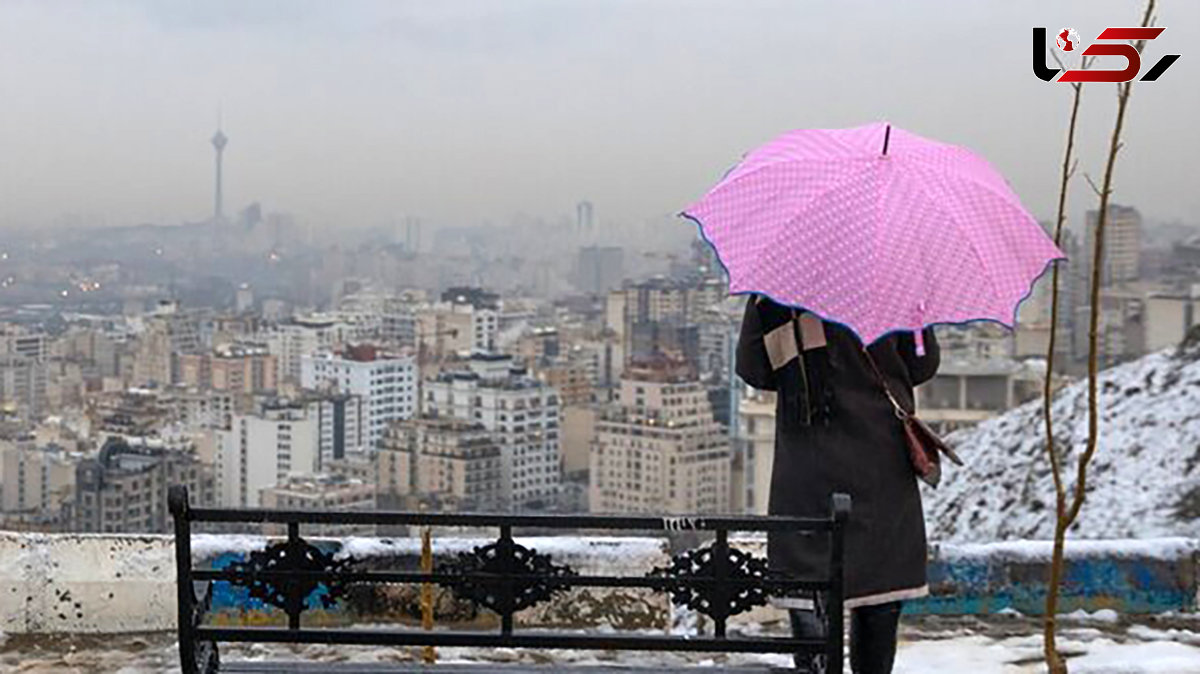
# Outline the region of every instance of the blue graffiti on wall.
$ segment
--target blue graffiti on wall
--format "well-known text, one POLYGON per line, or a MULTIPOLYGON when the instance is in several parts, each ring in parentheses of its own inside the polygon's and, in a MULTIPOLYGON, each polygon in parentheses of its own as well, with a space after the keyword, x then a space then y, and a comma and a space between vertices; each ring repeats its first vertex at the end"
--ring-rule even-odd
MULTIPOLYGON (((1078 609, 1092 611, 1107 608, 1130 614, 1148 614, 1172 611, 1195 611, 1197 606, 1195 564, 1189 560, 1166 560, 1147 558, 1096 557, 1066 561, 1061 588, 1060 610, 1068 612, 1078 609)), ((931 561, 928 571, 931 597, 905 603, 905 612, 916 614, 970 615, 996 613, 1008 609, 1031 615, 1042 614, 1044 607, 1049 567, 1046 561, 1018 561, 1002 558, 979 557, 931 561)))
MULTIPOLYGON (((216 612, 227 611, 273 611, 279 609, 259 599, 252 597, 248 588, 225 581, 215 581, 213 587, 212 610, 216 612)), ((239 552, 224 552, 211 559, 211 568, 215 570, 224 570, 234 563, 246 561, 246 555, 239 552)), ((328 595, 328 589, 324 584, 320 584, 305 598, 305 609, 323 609, 322 598, 328 595)), ((335 544, 331 549, 337 549, 335 544)))

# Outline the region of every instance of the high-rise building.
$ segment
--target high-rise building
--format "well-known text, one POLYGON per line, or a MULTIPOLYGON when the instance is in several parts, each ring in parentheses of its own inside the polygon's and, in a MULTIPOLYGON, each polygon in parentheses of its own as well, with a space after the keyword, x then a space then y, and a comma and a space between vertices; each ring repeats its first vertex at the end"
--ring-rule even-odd
POLYGON ((731 447, 725 428, 715 421, 706 390, 684 364, 661 362, 648 366, 630 368, 622 379, 618 401, 602 409, 596 421, 596 439, 591 450, 589 508, 593 513, 707 513, 728 512, 731 505, 731 447))
MULTIPOLYGON (((1137 358, 1145 354, 1147 333, 1146 322, 1146 293, 1139 288, 1102 288, 1099 296, 1100 306, 1097 336, 1098 360, 1102 368, 1137 358)), ((1076 360, 1088 358, 1091 309, 1089 303, 1076 307, 1074 347, 1076 360)))
POLYGON ((377 481, 380 494, 390 502, 402 502, 406 498, 444 510, 492 511, 503 506, 502 450, 494 435, 481 424, 452 418, 438 417, 426 417, 405 421, 393 426, 377 453, 377 481))
POLYGON ((698 370, 701 376, 718 381, 728 381, 734 366, 734 356, 739 326, 740 315, 737 319, 717 309, 712 309, 703 313, 698 321, 698 370))
POLYGON ((426 358, 440 359, 453 355, 463 355, 471 353, 491 353, 496 351, 499 328, 499 311, 486 303, 474 301, 465 295, 452 295, 453 299, 437 303, 418 310, 416 318, 416 338, 420 348, 426 358))
POLYGON ((528 374, 525 368, 515 367, 511 356, 477 354, 468 360, 466 370, 443 373, 425 385, 424 409, 430 414, 439 417, 449 417, 481 424, 496 437, 501 449, 503 495, 505 502, 515 509, 540 508, 556 505, 561 481, 561 461, 559 445, 560 405, 557 391, 528 374))
POLYGON ((561 355, 563 340, 557 327, 551 326, 541 326, 530 329, 526 328, 519 328, 523 333, 516 341, 515 347, 511 346, 507 351, 523 359, 527 362, 540 362, 553 360, 561 355))
POLYGON ((585 406, 593 402, 594 388, 587 363, 581 358, 573 359, 561 357, 539 359, 534 368, 535 376, 559 392, 560 402, 563 406, 572 405, 585 406))
POLYGON ((722 277, 726 274, 714 247, 700 237, 691 242, 691 262, 695 268, 693 274, 698 277, 722 277))
POLYGON ((0 355, 15 355, 39 361, 44 361, 49 357, 52 340, 47 334, 29 330, 17 325, 1 325, 0 330, 0 355))
POLYGON ((600 295, 620 287, 625 278, 624 259, 624 249, 616 246, 588 246, 578 249, 575 272, 575 286, 581 292, 593 295, 600 295))
MULTIPOLYGON (((263 488, 259 499, 263 508, 269 509, 335 511, 370 511, 376 509, 376 489, 373 483, 338 475, 321 474, 313 476, 291 476, 272 486, 263 488)), ((346 524, 328 525, 306 525, 307 535, 346 535, 346 524)))
POLYGON ((254 304, 254 296, 253 291, 249 284, 243 283, 237 288, 235 299, 235 311, 239 314, 252 311, 254 304))
POLYGON ((352 326, 336 318, 329 316, 307 316, 293 318, 274 327, 263 339, 278 362, 278 377, 291 382, 299 382, 301 378, 301 361, 304 356, 314 354, 321 350, 334 348, 358 336, 352 326))
POLYGON ((220 222, 224 220, 223 201, 223 179, 222 175, 223 163, 223 152, 228 143, 228 139, 218 124, 218 129, 212 138, 211 141, 215 151, 215 180, 214 209, 213 218, 214 222, 220 222))
POLYGON ((218 466, 217 484, 220 504, 226 507, 254 507, 260 505, 261 490, 278 484, 293 475, 310 476, 318 471, 319 448, 317 420, 310 417, 302 404, 285 401, 274 401, 264 404, 259 412, 252 414, 234 414, 229 430, 218 431, 218 466))
POLYGON ((634 323, 630 328, 629 350, 628 354, 629 362, 645 362, 661 357, 685 361, 698 373, 700 368, 700 327, 697 323, 684 322, 676 318, 634 323))
POLYGON ((10 355, 0 357, 0 407, 33 418, 38 418, 49 411, 50 369, 47 363, 24 356, 10 355))
POLYGON ((385 353, 370 345, 349 346, 339 353, 325 351, 315 355, 302 357, 301 385, 306 389, 337 392, 361 397, 366 410, 366 437, 368 447, 376 447, 391 423, 412 417, 416 409, 417 367, 414 356, 385 353))
POLYGON ((277 361, 275 356, 270 354, 266 345, 242 343, 220 346, 211 353, 197 354, 182 354, 178 356, 181 384, 198 388, 251 394, 277 390, 277 361))
POLYGON ((723 281, 716 279, 681 281, 658 278, 626 286, 609 294, 606 313, 606 326, 621 337, 626 362, 660 356, 688 358, 695 368, 699 368, 699 334, 696 329, 696 323, 708 310, 722 302, 727 296, 727 290, 723 281))
POLYGON ((179 356, 185 354, 194 354, 203 352, 200 324, 195 315, 181 311, 177 303, 173 301, 163 301, 145 321, 144 329, 139 338, 137 356, 134 368, 135 384, 164 386, 181 382, 182 377, 179 356))
POLYGON ((595 394, 598 399, 607 400, 607 393, 618 385, 620 376, 624 369, 625 355, 622 337, 609 332, 598 337, 577 342, 572 346, 568 354, 569 358, 582 364, 595 389, 595 394))
MULTIPOLYGON (((1142 252, 1142 218, 1139 212, 1133 207, 1109 204, 1104 240, 1103 253, 1102 284, 1106 286, 1118 285, 1136 281, 1140 278, 1140 267, 1142 252)), ((1099 210, 1092 210, 1087 212, 1087 221, 1084 252, 1089 270, 1093 257, 1095 233, 1099 218, 1099 210)))
POLYGON ((1200 282, 1190 287, 1189 292, 1177 293, 1159 292, 1150 294, 1146 302, 1146 350, 1152 352, 1175 346, 1181 342, 1191 329, 1200 324, 1200 282))
POLYGON ((447 304, 450 312, 459 314, 466 313, 470 315, 468 330, 471 351, 490 353, 496 350, 496 340, 499 329, 499 319, 501 308, 500 300, 497 294, 475 287, 462 286, 448 288, 442 295, 442 305, 436 308, 444 311, 447 304))
POLYGON ((309 416, 317 420, 319 441, 319 469, 323 471, 338 461, 362 459, 370 454, 368 405, 362 396, 330 391, 314 391, 306 393, 302 401, 308 409, 309 416))
POLYGON ((384 344, 412 348, 417 348, 417 322, 414 303, 406 297, 386 297, 383 302, 379 315, 380 322, 379 335, 384 344))
POLYGON ((112 533, 124 532, 165 533, 172 530, 167 505, 168 486, 179 484, 187 485, 193 505, 211 505, 214 501, 214 478, 211 466, 201 463, 191 448, 175 448, 151 441, 130 442, 124 439, 112 438, 106 441, 95 457, 83 460, 76 466, 74 516, 74 529, 83 532, 112 533))
POLYGON ((108 436, 116 436, 134 439, 149 437, 172 421, 172 411, 165 401, 165 394, 162 390, 130 389, 125 391, 99 392, 89 396, 87 415, 92 431, 103 433, 108 436))
POLYGON ((52 520, 62 513, 63 506, 74 497, 75 467, 81 456, 56 445, 36 446, 31 438, 28 442, 19 442, 0 448, 0 508, 6 517, 21 513, 52 520))
POLYGON ((768 511, 771 477, 774 459, 775 442, 776 404, 774 392, 748 390, 739 402, 739 450, 742 460, 741 495, 735 494, 735 499, 740 501, 741 508, 746 514, 766 515, 768 511))
POLYGON ((235 413, 247 413, 253 410, 254 399, 239 393, 222 391, 176 388, 169 391, 169 396, 159 392, 160 397, 153 407, 142 414, 138 424, 143 430, 142 434, 162 425, 153 413, 155 407, 168 414, 168 419, 186 431, 202 431, 216 429, 227 429, 231 427, 232 418, 235 413))
POLYGON ((595 405, 583 406, 564 406, 562 412, 562 426, 561 447, 563 458, 563 476, 564 486, 563 507, 572 512, 587 512, 588 481, 591 448, 595 440, 597 412, 595 405))
POLYGON ((594 231, 594 205, 589 201, 584 200, 578 203, 576 207, 576 228, 580 235, 584 237, 590 237, 594 231))

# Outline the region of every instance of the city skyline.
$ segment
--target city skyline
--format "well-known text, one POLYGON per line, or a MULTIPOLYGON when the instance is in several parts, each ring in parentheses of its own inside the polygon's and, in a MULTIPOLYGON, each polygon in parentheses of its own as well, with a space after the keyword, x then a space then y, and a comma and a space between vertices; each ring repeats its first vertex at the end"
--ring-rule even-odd
MULTIPOLYGON (((1099 27, 1133 22, 1137 8, 1118 2, 1088 3, 1085 25, 1083 2, 1051 8, 1023 2, 1002 19, 973 4, 950 15, 921 2, 898 8, 814 7, 762 2, 761 12, 739 13, 731 3, 703 3, 693 12, 676 3, 508 3, 502 11, 466 1, 435 10, 426 5, 361 2, 336 6, 302 3, 217 3, 164 5, 130 2, 100 7, 13 3, 0 8, 0 83, 12 96, 0 119, 8 160, 0 173, 0 228, 25 228, 63 222, 116 225, 205 221, 212 211, 211 160, 204 151, 215 106, 223 106, 226 131, 239 139, 225 158, 224 209, 229 214, 256 200, 322 227, 364 227, 418 215, 432 226, 507 222, 519 214, 570 217, 579 201, 594 202, 598 224, 643 222, 676 212, 705 191, 746 150, 791 127, 851 125, 884 117, 908 129, 979 150, 1005 174, 1031 210, 1048 219, 1052 214, 1070 88, 1041 82, 1029 73, 1029 26, 1072 24, 1086 40, 1099 27), (822 32, 821 24, 846 25, 848 14, 859 14, 858 34, 822 32), (969 59, 948 38, 961 28, 970 33, 969 59), (916 16, 911 33, 896 37, 889 26, 916 16), (1013 124, 1012 109, 1049 123, 1013 124), (29 58, 50 46, 55 59, 29 58)), ((1200 94, 1183 84, 1188 76, 1186 61, 1154 85, 1138 86, 1116 183, 1116 201, 1139 204, 1149 221, 1195 221, 1200 203, 1186 182, 1200 139, 1191 129, 1200 94)), ((1086 87, 1080 131, 1081 172, 1097 173, 1114 107, 1102 84, 1086 87)), ((1176 51, 1200 16, 1196 5, 1171 5, 1159 17, 1168 30, 1152 49, 1176 51)), ((1072 222, 1080 222, 1095 200, 1080 176, 1070 203, 1072 222)))

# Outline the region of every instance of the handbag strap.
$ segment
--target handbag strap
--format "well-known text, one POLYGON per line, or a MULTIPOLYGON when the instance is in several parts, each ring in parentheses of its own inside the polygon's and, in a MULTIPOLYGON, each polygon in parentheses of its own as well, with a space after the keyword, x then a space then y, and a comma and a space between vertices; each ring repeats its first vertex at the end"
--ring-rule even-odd
POLYGON ((882 373, 868 349, 866 345, 863 345, 862 351, 875 376, 878 383, 892 405, 897 418, 904 420, 910 418, 912 414, 903 408, 895 396, 882 373))

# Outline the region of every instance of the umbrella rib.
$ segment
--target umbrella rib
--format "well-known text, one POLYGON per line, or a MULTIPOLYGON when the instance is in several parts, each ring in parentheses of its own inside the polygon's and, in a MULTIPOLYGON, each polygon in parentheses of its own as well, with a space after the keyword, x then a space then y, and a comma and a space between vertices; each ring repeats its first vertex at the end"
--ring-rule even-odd
MULTIPOLYGON (((833 191, 856 179, 860 179, 865 171, 856 171, 827 186, 809 200, 804 209, 799 209, 796 213, 782 223, 776 236, 770 240, 769 246, 766 242, 759 245, 756 251, 755 258, 761 258, 763 251, 776 247, 780 238, 788 235, 796 222, 806 215, 806 211, 815 203, 833 191)), ((865 163, 864 167, 869 170, 873 163, 865 163)), ((756 282, 748 282, 747 285, 760 285, 756 282)), ((756 273, 762 267, 758 267, 754 269, 756 273)))
MULTIPOLYGON (((1012 193, 1006 193, 998 189, 993 185, 975 176, 965 172, 957 172, 929 162, 918 156, 905 157, 921 170, 944 177, 948 176, 958 180, 968 180, 974 185, 986 190, 1021 211, 1025 210, 1016 195, 1012 193)), ((981 157, 972 155, 976 159, 990 166, 988 162, 981 157)))
POLYGON ((731 179, 725 178, 712 189, 709 194, 725 189, 738 184, 743 180, 752 177, 765 170, 775 168, 781 165, 792 163, 798 163, 807 164, 819 161, 833 164, 857 161, 868 161, 871 157, 835 157, 815 159, 809 158, 786 157, 771 161, 757 166, 745 173, 736 176, 731 179))
MULTIPOLYGON (((949 221, 953 222, 963 239, 967 241, 981 267, 985 271, 992 298, 1002 300, 1006 298, 1001 298, 996 286, 994 270, 980 251, 974 237, 970 232, 970 228, 966 227, 957 217, 943 206, 943 200, 937 199, 929 191, 927 181, 916 181, 918 188, 922 190, 935 208, 941 212, 949 221)), ((944 180, 943 172, 935 172, 939 181, 944 180)), ((919 170, 927 170, 926 166, 922 165, 919 170)))
MULTIPOLYGON (((886 164, 881 165, 883 175, 882 179, 888 182, 879 186, 875 206, 875 221, 871 229, 872 235, 870 252, 874 255, 879 249, 883 230, 882 223, 882 212, 884 196, 892 183, 896 178, 896 170, 885 170, 894 167, 894 158, 889 158, 886 164)), ((876 263, 872 268, 870 283, 870 297, 878 298, 879 277, 881 265, 876 263)))

